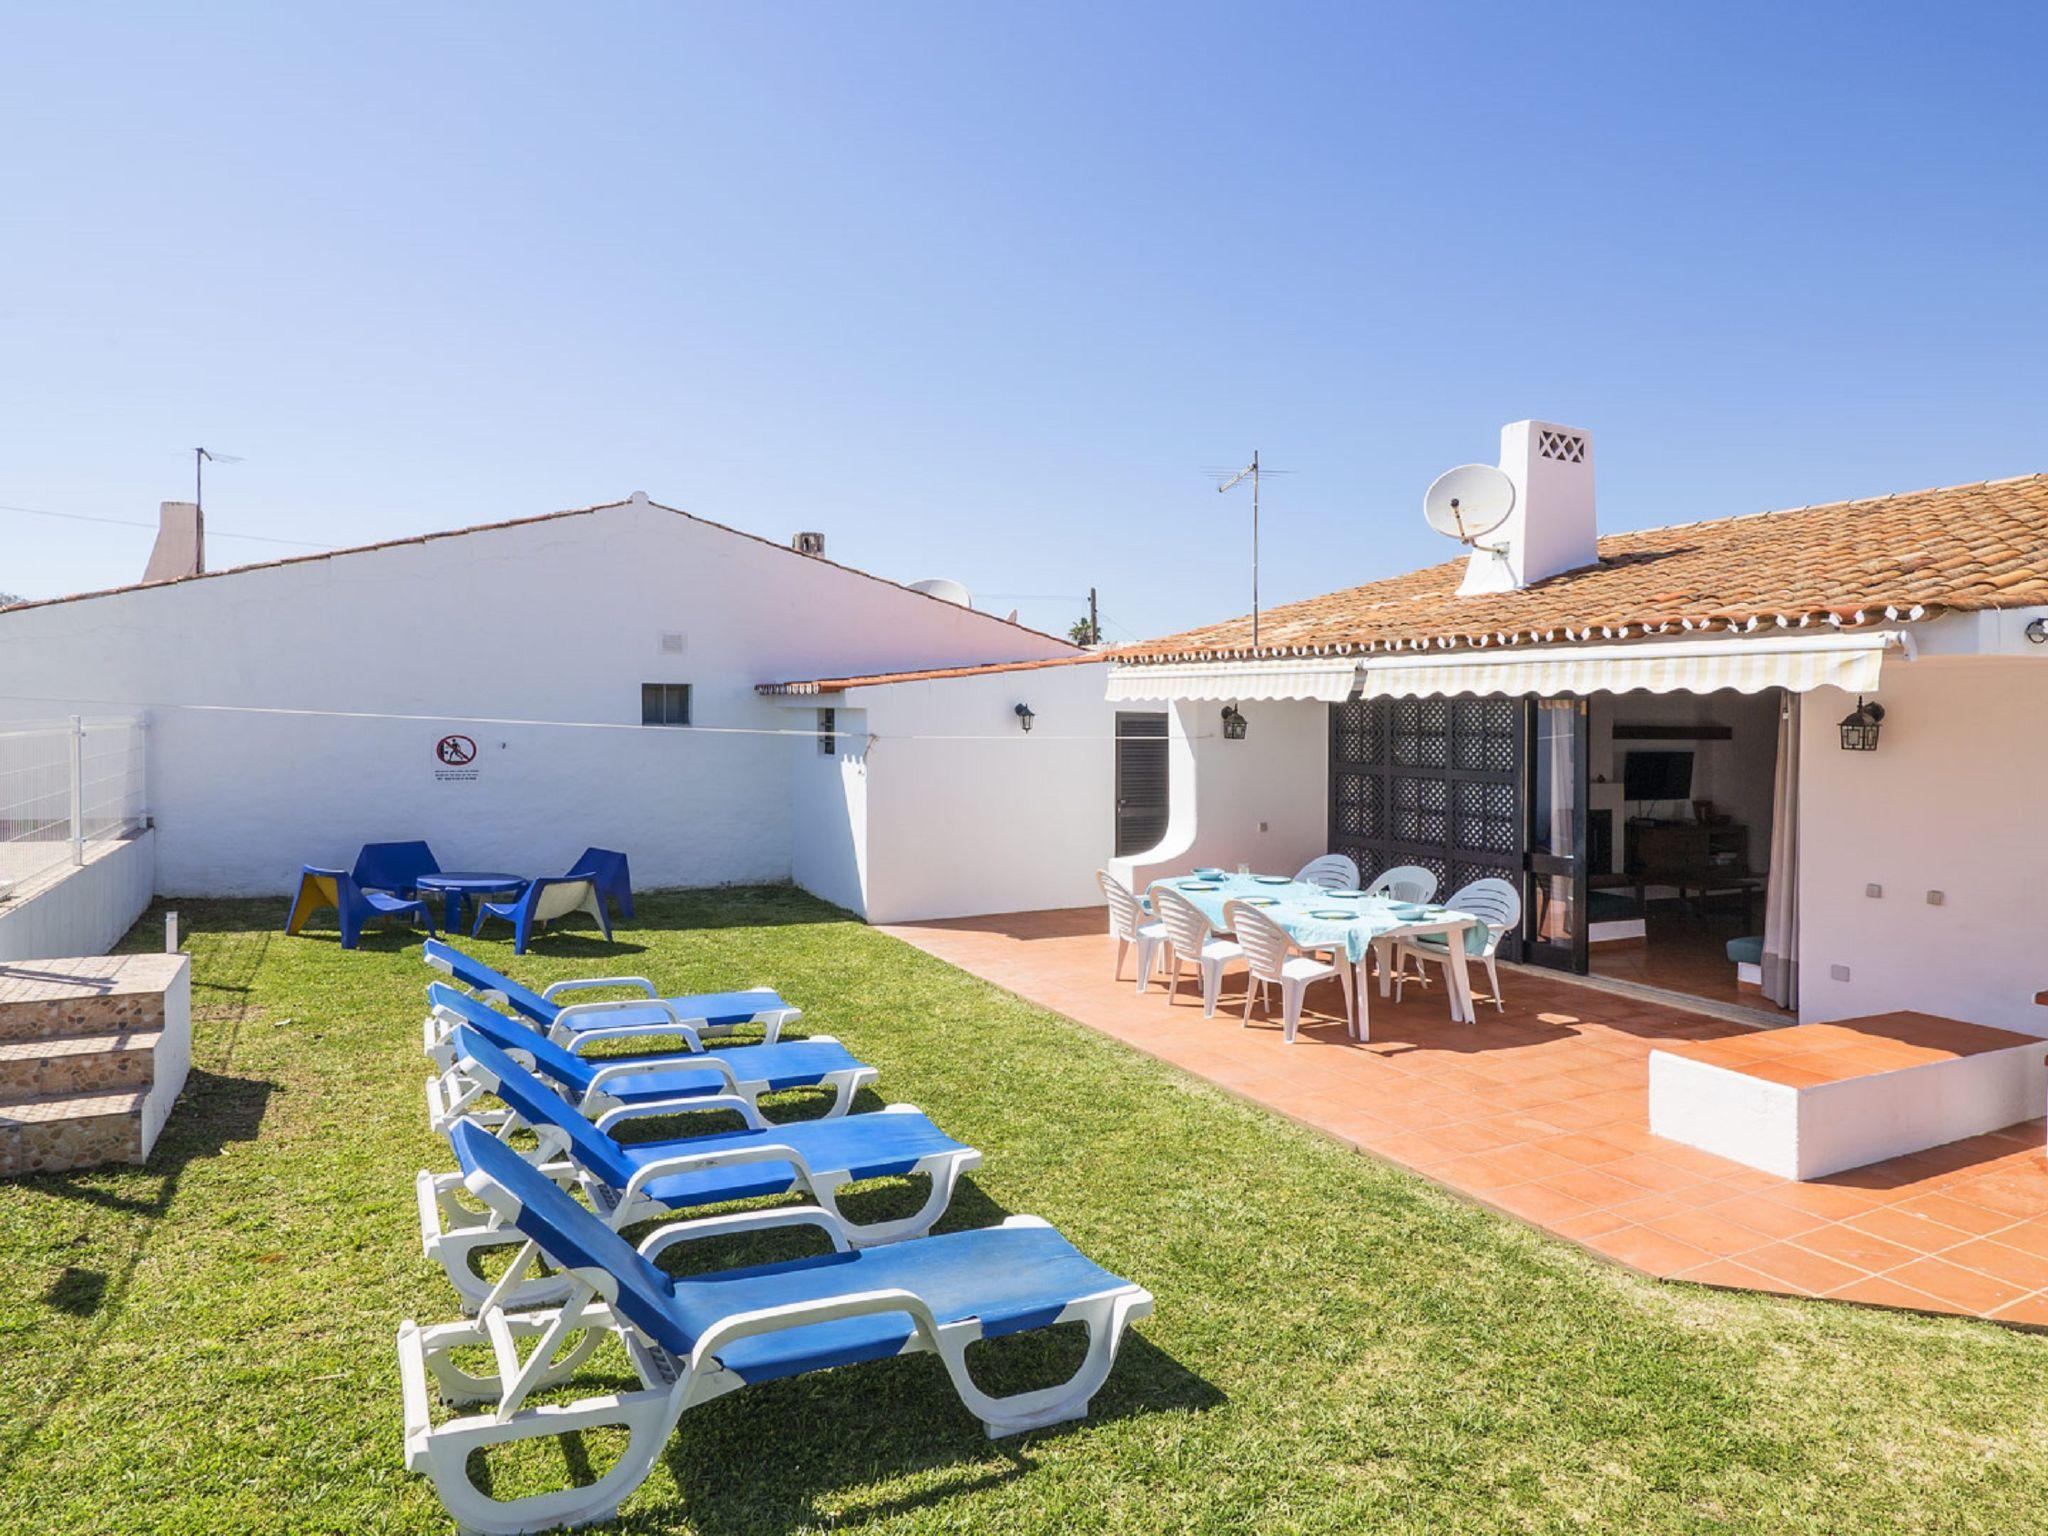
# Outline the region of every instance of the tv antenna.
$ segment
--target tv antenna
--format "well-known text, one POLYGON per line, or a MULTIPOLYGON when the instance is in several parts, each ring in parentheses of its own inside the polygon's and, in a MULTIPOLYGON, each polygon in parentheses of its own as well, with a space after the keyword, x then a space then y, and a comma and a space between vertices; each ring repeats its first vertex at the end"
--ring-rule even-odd
POLYGON ((1249 464, 1233 472, 1229 470, 1210 471, 1221 478, 1217 488, 1219 494, 1226 493, 1249 478, 1252 488, 1252 648, 1256 649, 1259 642, 1259 529, 1260 479, 1262 474, 1292 473, 1288 471, 1266 469, 1262 471, 1259 452, 1255 449, 1249 464))
POLYGON ((239 456, 215 452, 202 446, 193 448, 195 458, 195 525, 197 534, 198 562, 199 572, 204 572, 203 472, 204 464, 209 461, 228 464, 244 462, 239 456))
POLYGON ((1505 553, 1502 548, 1478 542, 1505 522, 1515 506, 1516 492, 1512 479, 1495 465, 1467 464, 1444 472, 1430 486, 1424 498, 1424 517, 1435 530, 1474 548, 1497 555, 1505 553))

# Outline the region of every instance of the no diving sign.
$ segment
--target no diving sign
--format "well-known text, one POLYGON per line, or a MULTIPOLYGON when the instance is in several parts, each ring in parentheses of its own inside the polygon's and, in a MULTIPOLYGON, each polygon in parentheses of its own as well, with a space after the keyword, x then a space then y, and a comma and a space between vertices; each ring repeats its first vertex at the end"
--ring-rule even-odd
POLYGON ((434 777, 437 782, 473 782, 477 780, 479 771, 475 764, 477 745, 468 735, 452 734, 439 738, 434 747, 435 762, 434 777))

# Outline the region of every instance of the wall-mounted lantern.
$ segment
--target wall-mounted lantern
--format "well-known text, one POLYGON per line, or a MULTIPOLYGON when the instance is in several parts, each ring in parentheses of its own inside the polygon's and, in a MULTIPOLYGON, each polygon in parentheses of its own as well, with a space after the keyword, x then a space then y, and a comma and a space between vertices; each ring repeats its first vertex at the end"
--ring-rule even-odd
POLYGON ((1867 703, 1859 696, 1857 709, 1842 720, 1840 726, 1841 748, 1846 751, 1875 751, 1878 744, 1881 723, 1885 716, 1884 707, 1878 703, 1867 703))
POLYGON ((1030 733, 1035 716, 1028 704, 1019 702, 1014 708, 1014 712, 1018 719, 1024 732, 1030 733))
POLYGON ((1227 740, 1244 740, 1247 732, 1247 721, 1234 703, 1226 705, 1222 711, 1221 717, 1223 738, 1227 740))

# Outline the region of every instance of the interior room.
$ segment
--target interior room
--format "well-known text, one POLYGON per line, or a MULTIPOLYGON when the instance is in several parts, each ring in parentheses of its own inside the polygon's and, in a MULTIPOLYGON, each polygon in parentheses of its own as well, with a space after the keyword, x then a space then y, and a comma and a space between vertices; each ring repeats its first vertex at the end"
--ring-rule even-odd
POLYGON ((1588 963, 1592 973, 1790 1016, 1763 996, 1759 946, 1765 928, 1782 692, 1774 689, 1751 695, 1728 690, 1712 693, 1594 694, 1588 708, 1588 963))

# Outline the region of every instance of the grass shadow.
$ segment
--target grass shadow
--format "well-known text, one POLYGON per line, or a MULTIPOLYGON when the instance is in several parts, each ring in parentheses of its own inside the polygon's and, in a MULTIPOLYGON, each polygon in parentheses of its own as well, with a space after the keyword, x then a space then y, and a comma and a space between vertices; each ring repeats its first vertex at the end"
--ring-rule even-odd
MULTIPOLYGON (((48 1287, 43 1300, 58 1310, 91 1322, 77 1341, 73 1355, 81 1362, 91 1359, 118 1315, 152 1235, 170 1210, 185 1169, 196 1160, 216 1155, 229 1143, 254 1141, 275 1084, 259 1079, 230 1077, 194 1067, 147 1163, 138 1168, 115 1166, 26 1176, 13 1181, 20 1190, 95 1206, 124 1217, 138 1218, 125 1253, 106 1273, 67 1266, 48 1287), (146 1193, 138 1195, 119 1187, 138 1175, 151 1179, 146 1193)), ((59 1391, 25 1412, 0 1444, 0 1480, 8 1479, 68 1394, 59 1391)))
MULTIPOLYGON (((721 1536, 753 1536, 888 1519, 992 1489, 1032 1469, 1031 1447, 1120 1420, 1168 1412, 1204 1412, 1226 1403, 1225 1393, 1135 1330, 1125 1333, 1114 1369, 1083 1419, 993 1443, 960 1403, 940 1362, 929 1356, 902 1357, 769 1382, 698 1407, 681 1421, 665 1454, 692 1529, 721 1536), (936 1475, 940 1483, 844 1514, 831 1497, 859 1484, 936 1475), (802 1454, 778 1457, 770 1474, 760 1476, 759 1446, 788 1442, 791 1425, 803 1425, 802 1454), (752 1469, 738 1477, 714 1469, 752 1469)), ((976 1344, 969 1367, 984 1389, 1005 1394, 1063 1381, 1080 1365, 1087 1340, 1078 1324, 1062 1324, 976 1344)), ((806 1229, 785 1229, 682 1245, 664 1256, 664 1267, 683 1274, 788 1262, 824 1252, 820 1236, 806 1229)), ((971 1176, 964 1176, 935 1231, 952 1232, 991 1227, 1012 1214, 971 1176)), ((921 1199, 921 1181, 891 1180, 844 1196, 848 1216, 865 1222, 908 1214, 921 1199)), ((650 1512, 622 1529, 673 1529, 674 1512, 650 1512)))

